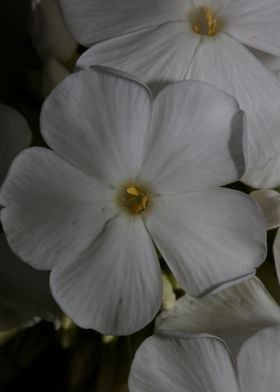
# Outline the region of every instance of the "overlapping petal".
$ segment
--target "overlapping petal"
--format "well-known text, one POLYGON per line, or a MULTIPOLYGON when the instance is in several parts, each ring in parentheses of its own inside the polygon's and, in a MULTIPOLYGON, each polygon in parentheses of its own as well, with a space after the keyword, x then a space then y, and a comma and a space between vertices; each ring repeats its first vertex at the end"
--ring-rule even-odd
MULTIPOLYGON (((279 130, 280 116, 280 81, 260 63, 253 56, 247 49, 238 44, 228 36, 221 33, 214 39, 207 39, 202 42, 197 51, 188 73, 188 78, 197 79, 210 83, 224 90, 236 98, 241 108, 245 111, 248 125, 248 169, 256 169, 266 164, 269 159, 279 156, 280 148, 280 134, 279 130)), ((248 178, 245 179, 250 183, 248 178)))
POLYGON ((96 64, 100 64, 116 68, 128 72, 137 76, 149 84, 155 94, 163 87, 167 84, 174 81, 185 79, 186 74, 196 50, 200 42, 200 36, 188 31, 185 23, 167 23, 141 32, 137 32, 117 37, 93 46, 84 53, 78 60, 77 64, 78 68, 85 68, 96 64))
POLYGON ((125 0, 115 0, 113 3, 109 0, 81 0, 78 2, 74 0, 59 0, 59 2, 65 21, 76 40, 86 46, 90 46, 94 43, 110 38, 152 27, 171 21, 175 21, 184 19, 187 8, 192 4, 192 0, 172 0, 172 3, 168 0, 145 0, 129 2, 125 0))
POLYGON ((276 392, 279 388, 279 372, 276 370, 280 368, 280 355, 279 351, 280 331, 280 325, 267 328, 260 331, 244 343, 237 357, 237 363, 240 386, 241 392, 253 391, 256 392, 261 392, 265 391, 270 392, 276 392))
POLYGON ((157 193, 164 194, 173 194, 224 185, 235 181, 242 177, 245 167, 243 151, 243 144, 246 155, 246 132, 243 128, 243 114, 234 98, 206 83, 195 81, 186 81, 172 84, 164 89, 155 99, 153 110, 153 118, 151 129, 146 138, 146 153, 141 171, 141 176, 152 184, 157 193))
POLYGON ((41 131, 45 140, 51 148, 65 159, 90 174, 98 177, 101 181, 105 181, 109 185, 113 185, 121 179, 127 181, 139 171, 143 157, 143 140, 149 125, 152 109, 152 101, 149 90, 143 85, 129 76, 120 72, 101 68, 95 68, 73 74, 66 78, 50 95, 44 104, 41 115, 41 131))
POLYGON ((266 254, 265 240, 266 236, 266 223, 263 215, 253 200, 246 195, 238 192, 222 188, 214 190, 200 191, 174 196, 162 196, 154 197, 151 211, 145 218, 145 223, 156 245, 182 287, 193 296, 198 296, 213 289, 219 284, 236 279, 254 272, 256 267, 262 263, 266 254))
POLYGON ((100 232, 107 220, 111 218, 116 212, 112 199, 112 190, 105 187, 95 179, 88 176, 75 167, 70 165, 50 150, 34 147, 23 152, 15 159, 11 167, 10 172, 1 190, 0 197, 0 204, 5 207, 1 212, 1 218, 9 244, 15 253, 26 262, 39 269, 51 269, 55 263, 62 261, 67 263, 77 258, 100 232))
POLYGON ((258 203, 262 210, 266 218, 267 222, 267 229, 269 230, 280 226, 280 194, 276 191, 268 189, 262 189, 264 190, 259 190, 251 192, 250 196, 258 203))
POLYGON ((141 218, 133 218, 128 215, 124 214, 108 222, 104 229, 92 244, 83 252, 75 263, 67 265, 63 262, 58 263, 52 271, 51 276, 51 286, 54 296, 65 312, 81 327, 95 329, 105 334, 124 335, 130 334, 142 328, 151 321, 159 309, 162 297, 161 278, 159 265, 155 249, 147 231, 144 226, 141 218))
POLYGON ((175 339, 152 336, 141 345, 136 354, 132 365, 129 380, 129 387, 131 392, 168 392, 172 391, 181 392, 193 392, 197 391, 218 392, 239 392, 234 371, 229 353, 221 341, 211 338, 189 339, 175 339))
POLYGON ((193 335, 199 335, 201 336, 209 334, 216 336, 224 340, 234 354, 237 354, 242 344, 251 336, 260 330, 273 325, 280 325, 280 308, 270 295, 261 282, 257 277, 253 277, 243 282, 235 285, 213 294, 197 299, 185 295, 177 301, 173 309, 163 312, 158 316, 156 326, 156 333, 172 336, 186 337, 193 335))

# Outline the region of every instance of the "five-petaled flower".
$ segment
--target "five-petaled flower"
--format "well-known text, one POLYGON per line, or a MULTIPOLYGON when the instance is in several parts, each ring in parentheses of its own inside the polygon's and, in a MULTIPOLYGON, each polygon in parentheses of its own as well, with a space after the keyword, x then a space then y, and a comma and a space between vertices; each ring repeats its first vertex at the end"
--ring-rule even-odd
POLYGON ((46 142, 53 150, 36 147, 25 151, 15 160, 0 195, 2 223, 11 247, 24 261, 39 269, 51 269, 50 283, 53 295, 63 310, 80 326, 92 328, 107 334, 129 334, 141 328, 151 321, 160 308, 162 296, 160 268, 155 245, 183 288, 197 297, 219 285, 232 284, 235 279, 246 279, 264 259, 266 231, 264 218, 254 201, 244 194, 221 186, 237 180, 243 173, 245 164, 242 151, 243 131, 243 114, 234 98, 210 85, 199 81, 185 81, 169 85, 153 100, 149 89, 140 82, 120 72, 101 67, 97 67, 74 73, 66 78, 50 95, 44 103, 41 116, 41 131, 46 142))

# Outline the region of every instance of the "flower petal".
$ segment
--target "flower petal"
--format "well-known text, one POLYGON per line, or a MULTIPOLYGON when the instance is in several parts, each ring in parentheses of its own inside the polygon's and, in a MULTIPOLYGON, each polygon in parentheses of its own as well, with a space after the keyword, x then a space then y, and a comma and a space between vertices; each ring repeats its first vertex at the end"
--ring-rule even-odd
MULTIPOLYGON (((146 155, 144 159, 144 164, 141 170, 141 176, 152 184, 157 193, 169 194, 179 193, 223 185, 236 181, 242 176, 245 169, 242 144, 243 138, 243 114, 234 98, 206 83, 191 80, 172 84, 165 88, 155 99, 153 113, 153 121, 147 139, 146 155)), ((246 142, 246 132, 244 136, 246 142)))
POLYGON ((14 109, 10 107, 0 103, 0 163, 1 161, 0 170, 0 185, 1 185, 6 175, 10 165, 12 161, 19 152, 28 147, 31 142, 32 135, 26 120, 21 114, 14 109))
POLYGON ((67 77, 70 73, 59 61, 54 58, 49 59, 51 60, 45 62, 43 66, 42 75, 42 96, 45 98, 61 81, 67 77))
POLYGON ((267 220, 267 229, 269 230, 280 226, 280 195, 277 191, 266 189, 262 190, 259 190, 251 192, 250 196, 256 201, 261 208, 267 220))
POLYGON ((242 179, 243 182, 250 185, 255 188, 277 188, 280 184, 280 154, 273 159, 268 160, 264 165, 255 169, 247 170, 245 174, 242 179))
POLYGON ((174 20, 184 19, 187 7, 192 4, 191 0, 160 0, 151 1, 147 0, 128 2, 125 0, 118 0, 112 3, 112 0, 81 0, 78 2, 74 0, 59 0, 60 6, 67 25, 76 40, 86 46, 90 46, 99 41, 148 28, 174 20))
POLYGON ((198 296, 214 289, 216 286, 254 272, 255 268, 263 262, 266 254, 266 223, 263 215, 253 200, 243 193, 221 188, 204 191, 192 192, 176 196, 164 196, 154 197, 150 214, 146 216, 145 223, 156 245, 182 287, 193 296, 198 296))
POLYGON ((92 328, 104 334, 115 335, 128 335, 146 326, 153 318, 161 306, 162 288, 160 270, 155 249, 147 231, 140 217, 133 217, 123 214, 109 222, 99 236, 74 264, 60 263, 54 268, 51 274, 51 287, 54 296, 62 308, 74 321, 78 325, 84 328, 92 328))
POLYGON ((200 36, 188 31, 185 23, 168 23, 146 30, 117 37, 93 46, 82 55, 77 62, 77 67, 84 68, 97 64, 107 65, 130 73, 136 75, 141 79, 148 83, 154 94, 170 82, 184 79, 195 52, 200 42, 200 36))
POLYGON ((54 89, 45 102, 41 114, 41 124, 43 136, 49 146, 56 152, 70 162, 111 185, 123 178, 123 182, 136 175, 141 165, 143 157, 143 139, 149 124, 152 108, 152 100, 149 90, 139 82, 120 72, 100 67, 74 73, 66 78, 61 84, 54 89))
POLYGON ((280 150, 280 135, 279 131, 280 115, 280 81, 258 61, 254 57, 250 52, 226 35, 221 33, 214 39, 206 39, 199 47, 191 67, 188 73, 188 78, 197 79, 208 82, 224 90, 235 97, 246 114, 248 129, 248 169, 256 169, 266 164, 269 159, 279 156, 280 150))
POLYGON ((270 392, 279 391, 279 386, 280 378, 278 370, 280 367, 280 355, 279 351, 280 333, 280 325, 264 329, 256 334, 245 342, 240 351, 237 358, 237 363, 240 386, 242 392, 252 391, 257 392, 269 391, 270 392))
POLYGON ((280 283, 280 232, 278 228, 278 230, 274 240, 273 247, 273 252, 275 264, 276 271, 277 273, 278 280, 280 283))
POLYGON ((24 323, 30 322, 35 316, 54 321, 62 314, 51 295, 49 287, 49 273, 45 271, 38 271, 29 266, 24 263, 13 254, 5 238, 4 234, 0 234, 0 302, 8 308, 13 316, 6 318, 6 314, 3 315, 0 309, 0 329, 8 329, 24 323))
POLYGON ((244 44, 276 55, 280 55, 280 4, 278 0, 237 0, 233 1, 228 1, 227 4, 223 9, 223 13, 222 17, 225 21, 223 30, 239 41, 244 44))
POLYGON ((176 339, 153 336, 145 340, 136 353, 131 369, 129 379, 129 390, 132 392, 168 392, 172 391, 181 392, 193 392, 197 391, 218 392, 239 392, 230 356, 223 343, 216 339, 211 338, 189 339, 176 339))
POLYGON ((51 269, 53 265, 61 260, 75 260, 79 255, 99 233, 107 220, 115 214, 115 209, 112 200, 111 190, 106 188, 93 178, 89 177, 78 169, 64 161, 51 151, 47 149, 34 147, 20 154, 13 163, 0 194, 0 204, 5 207, 1 212, 1 218, 8 241, 13 251, 22 259, 38 269, 51 269))
POLYGON ((200 299, 196 299, 186 295, 176 301, 176 305, 173 309, 163 312, 158 316, 156 326, 156 333, 182 337, 193 335, 200 335, 209 334, 214 335, 224 340, 234 354, 237 353, 244 341, 254 334, 258 331, 268 326, 280 324, 280 308, 270 295, 261 282, 257 277, 253 277, 241 283, 225 289, 217 293, 208 295, 200 299))

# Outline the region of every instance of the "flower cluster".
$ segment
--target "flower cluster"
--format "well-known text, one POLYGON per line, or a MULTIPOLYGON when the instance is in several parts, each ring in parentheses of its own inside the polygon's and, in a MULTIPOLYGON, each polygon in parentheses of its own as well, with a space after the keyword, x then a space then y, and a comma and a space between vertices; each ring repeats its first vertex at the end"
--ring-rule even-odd
MULTIPOLYGON (((272 371, 276 364, 280 366, 280 309, 259 279, 253 275, 266 258, 267 248, 266 231, 280 226, 280 195, 273 188, 280 185, 280 81, 277 76, 280 66, 280 0, 116 0, 57 0, 32 2, 34 11, 33 42, 43 60, 73 58, 77 43, 89 47, 78 59, 73 73, 66 72, 47 88, 51 91, 43 103, 40 116, 40 131, 45 144, 21 150, 30 144, 28 126, 17 112, 12 118, 8 107, 0 111, 1 163, 1 179, 0 200, 3 243, 21 267, 15 267, 17 278, 37 283, 36 301, 31 301, 27 289, 10 290, 9 283, 0 296, 0 301, 18 316, 19 301, 30 304, 19 324, 25 324, 36 316, 54 320, 63 311, 79 327, 92 329, 107 335, 130 335, 155 321, 155 333, 141 345, 134 358, 129 379, 130 392, 200 391, 223 392, 276 392, 280 381, 279 374, 272 371), (39 17, 46 9, 57 16, 59 4, 61 14, 56 24, 61 40, 48 24, 38 24, 39 17), (20 136, 8 134, 14 145, 5 145, 7 114, 13 119, 10 125, 13 133, 25 127, 20 136), (163 270, 165 284, 172 299, 169 305, 162 278, 163 270), (175 291, 185 294, 175 302, 175 291), (249 186, 263 189, 250 193, 249 186), (69 38, 65 25, 76 40, 69 38)), ((278 232, 274 245, 276 271, 280 277, 280 236, 278 232)), ((7 281, 13 282, 14 277, 7 274, 7 281)))

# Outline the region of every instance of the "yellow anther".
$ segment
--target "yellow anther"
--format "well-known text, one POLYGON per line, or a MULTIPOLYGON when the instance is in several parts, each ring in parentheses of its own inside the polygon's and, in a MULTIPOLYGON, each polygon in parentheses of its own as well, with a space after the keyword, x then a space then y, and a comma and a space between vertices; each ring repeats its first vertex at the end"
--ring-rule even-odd
POLYGON ((192 28, 195 33, 203 35, 212 36, 216 34, 217 32, 217 20, 214 16, 213 12, 210 8, 206 7, 201 7, 195 14, 193 20, 192 28))
POLYGON ((119 199, 122 206, 125 207, 128 212, 134 215, 135 215, 139 214, 147 209, 149 204, 149 197, 146 191, 139 187, 140 186, 136 186, 132 185, 134 186, 129 186, 124 188, 120 195, 120 199, 119 199))

